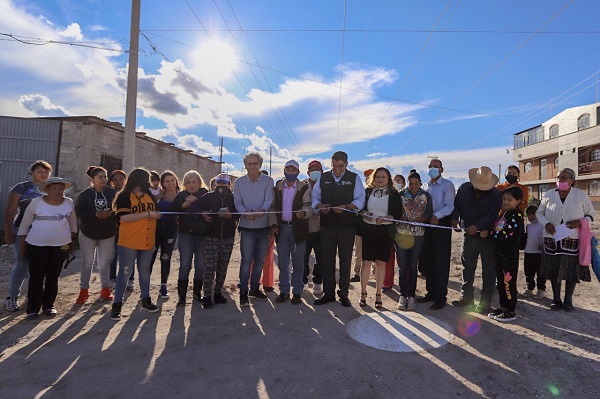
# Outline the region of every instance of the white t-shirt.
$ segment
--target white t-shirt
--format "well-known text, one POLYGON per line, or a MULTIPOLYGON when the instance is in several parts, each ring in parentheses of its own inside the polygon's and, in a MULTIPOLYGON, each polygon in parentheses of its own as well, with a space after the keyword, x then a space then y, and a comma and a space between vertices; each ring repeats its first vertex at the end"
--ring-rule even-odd
POLYGON ((77 232, 77 223, 72 199, 65 197, 63 203, 59 205, 51 205, 44 201, 43 197, 33 200, 26 210, 23 220, 19 229, 19 235, 26 235, 25 241, 31 245, 40 246, 62 246, 71 243, 71 232, 77 232))
MULTIPOLYGON (((386 192, 380 196, 374 195, 375 189, 372 194, 369 196, 367 204, 367 212, 373 214, 371 220, 363 219, 365 223, 377 225, 376 218, 379 217, 385 217, 389 215, 388 208, 389 200, 389 196, 386 192)), ((388 225, 393 222, 387 221, 382 221, 382 225, 388 225)))

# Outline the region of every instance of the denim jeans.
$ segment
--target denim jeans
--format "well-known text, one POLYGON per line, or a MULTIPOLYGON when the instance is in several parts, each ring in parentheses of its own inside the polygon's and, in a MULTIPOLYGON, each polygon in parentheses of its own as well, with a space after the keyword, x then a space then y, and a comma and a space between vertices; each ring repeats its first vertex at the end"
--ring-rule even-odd
POLYGON ((117 235, 116 233, 115 238, 113 246, 113 253, 110 264, 110 280, 115 280, 116 282, 117 273, 118 251, 118 244, 117 246, 119 235, 117 229, 117 235))
POLYGON ((151 262, 151 272, 152 274, 153 265, 158 254, 159 248, 161 254, 160 258, 161 268, 161 284, 166 284, 170 273, 172 252, 173 252, 177 239, 178 232, 176 222, 171 222, 167 224, 158 224, 156 231, 156 245, 151 262))
POLYGON ((280 225, 277 239, 278 265, 280 271, 279 276, 279 287, 282 294, 290 294, 290 257, 292 266, 291 277, 291 283, 294 294, 302 294, 304 286, 303 278, 304 270, 304 258, 306 246, 306 241, 299 243, 295 243, 293 228, 291 225, 284 224, 280 225))
POLYGON ((150 298, 150 261, 153 253, 153 249, 147 250, 140 250, 119 246, 118 245, 119 268, 116 281, 114 299, 114 303, 122 303, 128 277, 137 259, 137 267, 139 278, 139 283, 141 294, 141 298, 150 298))
POLYGON ((29 270, 29 264, 28 260, 20 255, 21 246, 19 238, 17 234, 18 232, 18 228, 13 228, 13 232, 15 236, 15 241, 13 247, 15 254, 15 264, 11 272, 9 283, 8 296, 11 297, 16 298, 19 296, 24 279, 28 276, 29 270))
POLYGON ((79 234, 79 242, 81 250, 82 262, 80 281, 80 289, 89 289, 90 281, 94 259, 94 253, 96 252, 101 285, 101 288, 109 287, 110 283, 109 279, 110 273, 110 262, 112 261, 114 241, 114 237, 97 240, 88 237, 80 231, 79 234))
POLYGON ((321 267, 320 268, 321 258, 321 235, 320 231, 317 232, 309 233, 306 243, 306 247, 304 261, 304 270, 303 281, 305 284, 308 283, 308 277, 310 273, 310 264, 309 266, 311 250, 312 252, 314 249, 314 254, 315 262, 313 267, 312 276, 312 282, 316 284, 322 284, 321 267))
POLYGON ((255 290, 259 289, 264 260, 269 246, 269 229, 258 229, 254 230, 240 230, 240 240, 241 262, 239 275, 240 281, 240 293, 248 293, 248 282, 250 278, 250 290, 255 290), (252 270, 252 274, 250 277, 250 268, 253 261, 254 263, 252 270))
POLYGON ((473 285, 479 256, 481 256, 482 272, 482 279, 481 302, 490 306, 496 282, 495 253, 495 245, 493 239, 490 237, 483 238, 478 235, 472 236, 464 235, 461 250, 461 259, 463 267, 461 292, 463 297, 470 299, 474 299, 474 289, 473 285))
POLYGON ((417 284, 417 266, 425 237, 424 236, 414 236, 414 241, 412 247, 406 249, 395 243, 396 248, 397 260, 399 267, 399 279, 400 295, 406 297, 415 297, 416 286, 417 284))
POLYGON ((193 236, 185 233, 179 232, 178 242, 178 246, 180 254, 180 266, 178 276, 178 280, 188 280, 191 269, 193 258, 194 264, 194 280, 201 280, 203 276, 204 266, 204 236, 193 236))

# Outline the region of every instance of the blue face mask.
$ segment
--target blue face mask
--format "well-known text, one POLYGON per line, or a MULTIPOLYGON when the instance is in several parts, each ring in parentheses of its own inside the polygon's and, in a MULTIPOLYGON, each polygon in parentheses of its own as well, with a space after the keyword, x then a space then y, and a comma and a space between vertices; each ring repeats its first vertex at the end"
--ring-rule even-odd
POLYGON ((315 183, 318 180, 321 175, 321 171, 317 170, 315 171, 310 172, 309 176, 310 180, 314 181, 315 183))
POLYGON ((284 175, 287 181, 292 182, 294 182, 297 178, 299 174, 298 173, 292 174, 284 172, 284 175))
POLYGON ((441 169, 432 167, 428 169, 428 172, 427 172, 430 178, 433 179, 437 178, 440 174, 440 170, 441 169))

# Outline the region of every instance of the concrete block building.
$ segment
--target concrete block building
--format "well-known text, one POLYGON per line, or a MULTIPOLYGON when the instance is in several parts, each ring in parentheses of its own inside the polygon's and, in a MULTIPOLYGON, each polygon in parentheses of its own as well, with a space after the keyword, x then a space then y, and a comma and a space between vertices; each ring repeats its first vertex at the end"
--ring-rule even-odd
POLYGON ((546 191, 555 187, 555 178, 560 169, 567 167, 573 169, 576 173, 577 187, 585 191, 592 201, 596 210, 600 210, 600 102, 592 104, 566 109, 542 124, 514 134, 514 144, 513 159, 518 163, 521 170, 521 183, 528 186, 533 198, 541 199, 546 191))

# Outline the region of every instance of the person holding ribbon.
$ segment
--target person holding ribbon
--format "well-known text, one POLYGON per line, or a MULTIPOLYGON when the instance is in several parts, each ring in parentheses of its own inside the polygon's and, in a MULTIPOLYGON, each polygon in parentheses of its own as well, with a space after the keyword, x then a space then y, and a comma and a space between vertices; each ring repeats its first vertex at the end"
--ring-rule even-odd
POLYGON ((375 263, 376 286, 375 307, 380 309, 383 305, 381 298, 383 284, 387 263, 391 254, 393 231, 393 219, 399 220, 402 216, 402 202, 393 182, 390 171, 384 167, 380 167, 373 172, 373 178, 368 182, 365 192, 365 207, 358 213, 362 218, 361 228, 362 236, 362 245, 361 294, 359 306, 366 306, 367 288, 372 263, 375 263))

